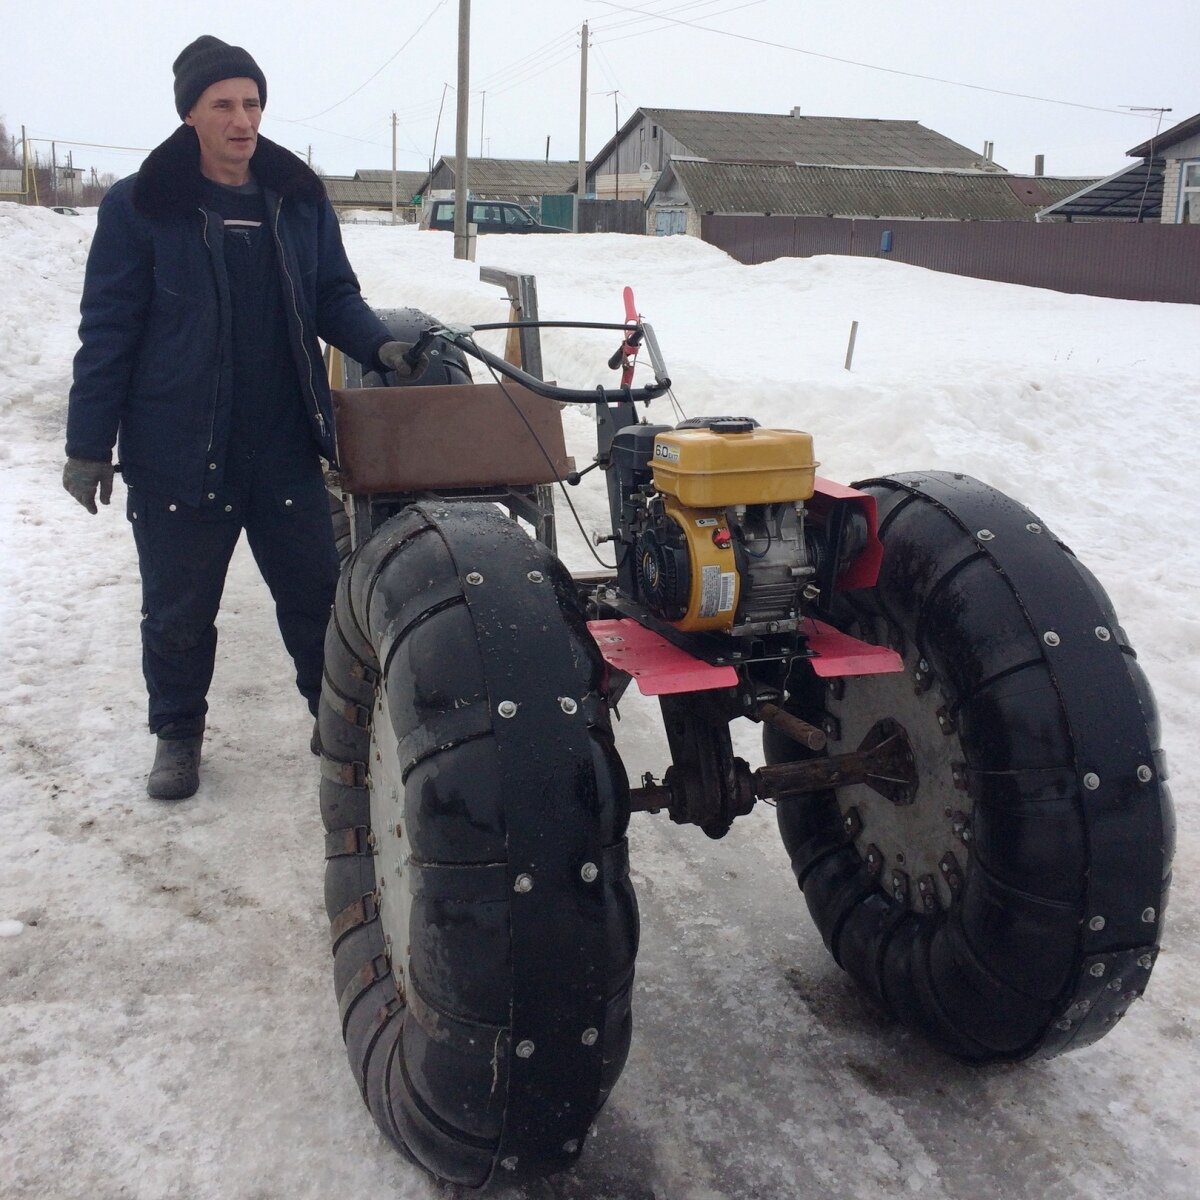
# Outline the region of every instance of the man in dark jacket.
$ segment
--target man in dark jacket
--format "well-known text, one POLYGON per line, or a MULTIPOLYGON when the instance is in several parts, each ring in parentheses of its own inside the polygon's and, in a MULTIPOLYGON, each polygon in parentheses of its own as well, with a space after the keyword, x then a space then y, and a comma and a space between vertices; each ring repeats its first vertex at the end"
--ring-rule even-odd
POLYGON ((364 301, 342 245, 337 221, 319 178, 296 156, 257 134, 267 82, 246 50, 203 36, 185 48, 174 64, 176 109, 185 123, 149 155, 139 172, 113 186, 101 206, 84 282, 80 339, 69 403, 64 487, 93 514, 112 497, 112 448, 118 443, 143 586, 143 669, 149 694, 149 725, 158 740, 147 792, 158 799, 181 799, 195 792, 216 644, 215 619, 230 558, 242 528, 275 602, 279 629, 295 664, 297 686, 315 715, 320 688, 324 631, 339 569, 319 457, 334 458, 331 400, 317 339, 322 338, 373 369, 406 374, 405 351, 364 301))

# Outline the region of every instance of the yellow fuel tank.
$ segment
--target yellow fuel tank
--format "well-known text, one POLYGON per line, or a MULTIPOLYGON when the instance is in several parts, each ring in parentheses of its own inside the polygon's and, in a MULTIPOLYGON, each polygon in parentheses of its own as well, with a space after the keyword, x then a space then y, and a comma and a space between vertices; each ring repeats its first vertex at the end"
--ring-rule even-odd
POLYGON ((816 464, 811 434, 797 431, 747 427, 745 421, 714 422, 715 428, 683 428, 656 435, 652 468, 655 487, 664 494, 675 496, 683 506, 698 508, 720 508, 740 504, 759 504, 806 500, 813 495, 816 464))

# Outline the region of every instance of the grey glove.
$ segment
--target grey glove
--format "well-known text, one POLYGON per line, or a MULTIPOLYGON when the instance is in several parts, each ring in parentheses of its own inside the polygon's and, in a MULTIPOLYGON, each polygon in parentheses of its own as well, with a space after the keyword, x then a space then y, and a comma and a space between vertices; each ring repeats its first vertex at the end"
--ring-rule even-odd
POLYGON ((97 514, 95 498, 98 486, 100 503, 108 505, 111 499, 114 470, 113 464, 109 462, 68 457, 63 472, 63 484, 65 489, 92 514, 97 514))
POLYGON ((377 358, 387 373, 393 373, 401 379, 410 379, 422 375, 429 366, 428 353, 422 352, 415 366, 411 366, 403 357, 413 349, 413 343, 398 341, 384 342, 377 352, 377 358))

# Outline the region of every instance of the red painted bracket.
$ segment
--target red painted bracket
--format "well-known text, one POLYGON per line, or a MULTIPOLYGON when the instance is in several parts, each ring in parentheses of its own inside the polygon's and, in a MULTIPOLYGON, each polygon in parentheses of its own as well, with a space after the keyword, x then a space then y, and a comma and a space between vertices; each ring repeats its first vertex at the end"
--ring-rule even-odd
POLYGON ((821 678, 897 673, 904 669, 903 660, 897 652, 889 648, 876 646, 857 639, 813 618, 809 618, 804 622, 809 648, 816 655, 810 661, 814 673, 821 678))
MULTIPOLYGON (((603 658, 611 666, 633 677, 643 695, 651 696, 709 690, 736 686, 737 670, 730 666, 715 666, 695 657, 632 619, 589 620, 588 626, 603 658)), ((805 630, 813 657, 809 660, 816 675, 822 678, 897 673, 904 669, 902 657, 891 648, 875 646, 850 636, 822 622, 808 618, 805 630)))
POLYGON ((715 666, 696 658, 632 619, 589 620, 588 626, 604 659, 609 665, 635 678, 641 694, 649 696, 718 689, 737 685, 737 672, 732 666, 715 666))

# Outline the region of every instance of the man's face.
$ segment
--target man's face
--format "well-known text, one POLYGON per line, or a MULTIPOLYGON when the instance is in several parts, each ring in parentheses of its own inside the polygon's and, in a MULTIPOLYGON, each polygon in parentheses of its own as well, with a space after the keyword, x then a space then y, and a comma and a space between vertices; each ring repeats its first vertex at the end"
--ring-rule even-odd
POLYGON ((223 174, 236 175, 243 174, 256 147, 257 133, 261 118, 261 106, 257 83, 250 78, 232 78, 215 82, 205 90, 185 118, 185 122, 196 130, 202 153, 202 170, 206 166, 223 174))

